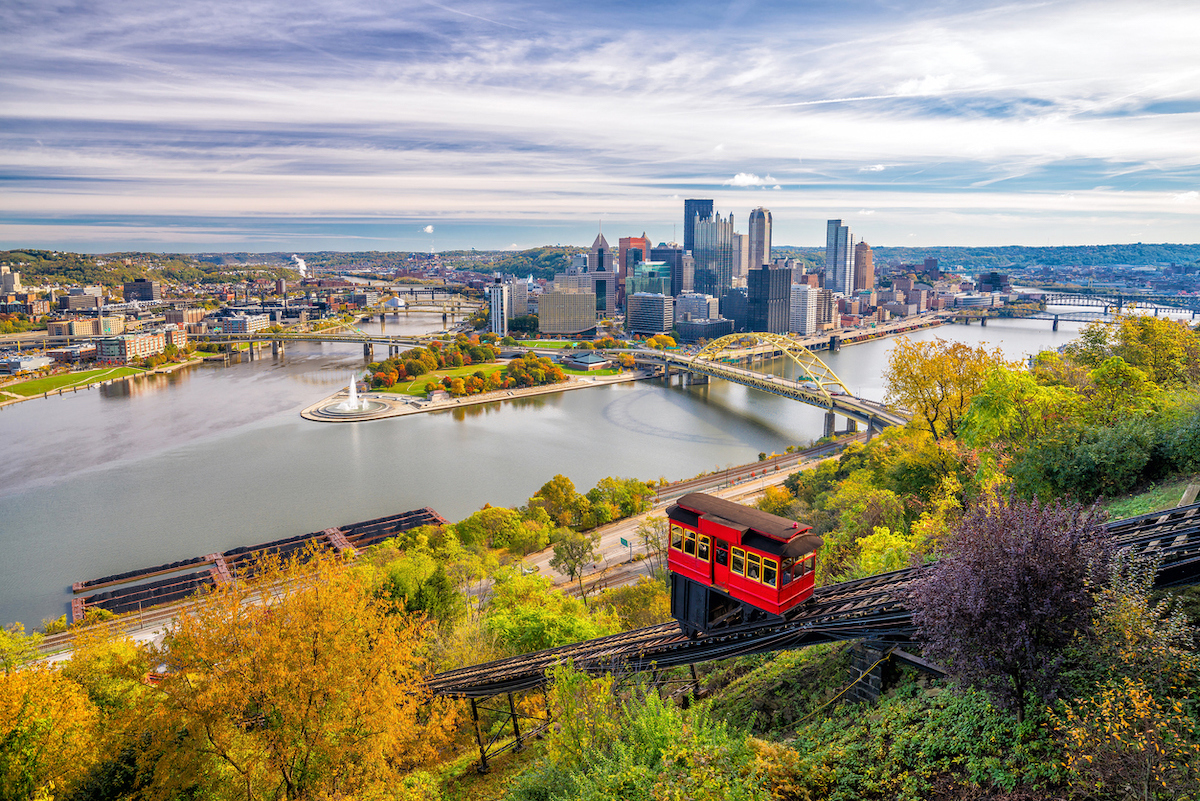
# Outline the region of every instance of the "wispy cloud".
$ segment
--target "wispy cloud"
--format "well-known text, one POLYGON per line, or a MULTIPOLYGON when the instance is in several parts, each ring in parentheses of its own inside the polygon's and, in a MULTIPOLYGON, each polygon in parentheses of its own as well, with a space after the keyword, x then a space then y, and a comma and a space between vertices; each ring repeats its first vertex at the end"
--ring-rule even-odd
POLYGON ((726 10, 673 2, 635 9, 475 0, 469 2, 217 0, 187 5, 139 0, 85 7, 63 0, 15 0, 0 6, 0 24, 23 48, 0 75, 0 143, 6 179, 0 210, 20 230, 54 231, 49 221, 26 228, 25 217, 175 214, 201 219, 238 215, 405 220, 410 235, 435 221, 439 246, 494 246, 512 241, 512 232, 486 241, 455 240, 467 229, 446 226, 485 220, 533 233, 547 214, 579 226, 600 216, 658 230, 668 239, 683 196, 713 196, 728 209, 747 203, 744 189, 771 190, 777 241, 818 241, 823 218, 867 208, 889 211, 874 218, 948 242, 1005 240, 1041 225, 1048 198, 1074 193, 1067 226, 1089 242, 1137 229, 1153 213, 1174 242, 1194 237, 1200 160, 1191 144, 1200 110, 1200 61, 1190 32, 1200 28, 1200 8, 1169 3, 1064 2, 1014 5, 967 4, 948 16, 935 5, 859 13, 779 5, 762 14, 733 14, 719 31, 707 23, 726 10))

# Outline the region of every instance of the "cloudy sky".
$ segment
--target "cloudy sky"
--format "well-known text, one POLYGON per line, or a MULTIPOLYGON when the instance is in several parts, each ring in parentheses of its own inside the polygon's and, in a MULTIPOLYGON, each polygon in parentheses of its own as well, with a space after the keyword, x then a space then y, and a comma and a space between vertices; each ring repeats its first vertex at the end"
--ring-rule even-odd
POLYGON ((318 250, 491 248, 591 242, 600 223, 609 239, 645 231, 656 241, 670 239, 681 223, 683 197, 711 197, 740 223, 760 204, 774 212, 776 244, 823 244, 825 219, 840 216, 858 236, 878 245, 1067 244, 1200 241, 1200 3, 1183 1, 1017 3, 790 0, 783 2, 552 2, 359 0, 9 0, 0 5, 4 66, 0 73, 0 245, 79 250, 318 250))

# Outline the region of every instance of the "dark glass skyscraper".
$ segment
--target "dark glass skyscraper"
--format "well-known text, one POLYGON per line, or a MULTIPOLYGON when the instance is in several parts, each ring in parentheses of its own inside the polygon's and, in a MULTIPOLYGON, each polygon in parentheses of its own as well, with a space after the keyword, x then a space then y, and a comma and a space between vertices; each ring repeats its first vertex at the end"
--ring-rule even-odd
POLYGON ((748 268, 753 269, 771 263, 771 238, 772 216, 770 210, 759 207, 750 213, 748 234, 749 238, 749 259, 748 268))
POLYGON ((684 231, 683 248, 685 252, 694 250, 694 226, 697 215, 702 219, 710 219, 713 214, 714 207, 712 199, 685 199, 684 220, 684 231))
POLYGON ((748 271, 747 322, 747 330, 753 332, 766 332, 784 334, 788 332, 790 320, 790 300, 792 271, 786 267, 775 267, 771 265, 764 265, 748 271))
POLYGON ((671 296, 677 296, 683 292, 683 256, 684 250, 675 243, 668 244, 664 243, 650 249, 650 261, 663 261, 670 265, 671 271, 671 296))
POLYGON ((841 220, 827 220, 827 231, 826 262, 824 288, 836 293, 851 294, 854 286, 854 241, 847 225, 843 226, 841 220))

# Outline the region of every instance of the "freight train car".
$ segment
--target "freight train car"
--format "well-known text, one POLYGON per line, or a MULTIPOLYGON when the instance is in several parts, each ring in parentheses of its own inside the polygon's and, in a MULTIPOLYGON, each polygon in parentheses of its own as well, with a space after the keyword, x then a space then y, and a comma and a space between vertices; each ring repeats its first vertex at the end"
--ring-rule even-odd
POLYGON ((681 497, 667 511, 669 522, 668 564, 671 571, 671 610, 685 632, 694 637, 727 626, 785 616, 813 596, 817 549, 824 543, 822 537, 810 533, 812 527, 750 507, 702 493, 693 493, 681 497))

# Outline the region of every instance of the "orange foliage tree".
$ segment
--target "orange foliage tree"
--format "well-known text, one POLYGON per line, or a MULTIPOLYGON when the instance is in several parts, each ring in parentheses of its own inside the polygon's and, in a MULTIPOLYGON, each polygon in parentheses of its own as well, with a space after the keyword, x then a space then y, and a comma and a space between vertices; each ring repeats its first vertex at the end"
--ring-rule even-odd
POLYGON ((158 792, 193 791, 206 798, 290 798, 374 797, 395 786, 405 771, 435 758, 448 737, 458 706, 449 702, 428 703, 420 651, 424 635, 421 619, 395 613, 331 556, 310 551, 307 562, 263 560, 255 580, 222 585, 181 615, 165 639, 160 657, 172 668, 159 685, 157 753, 147 753, 158 792))

